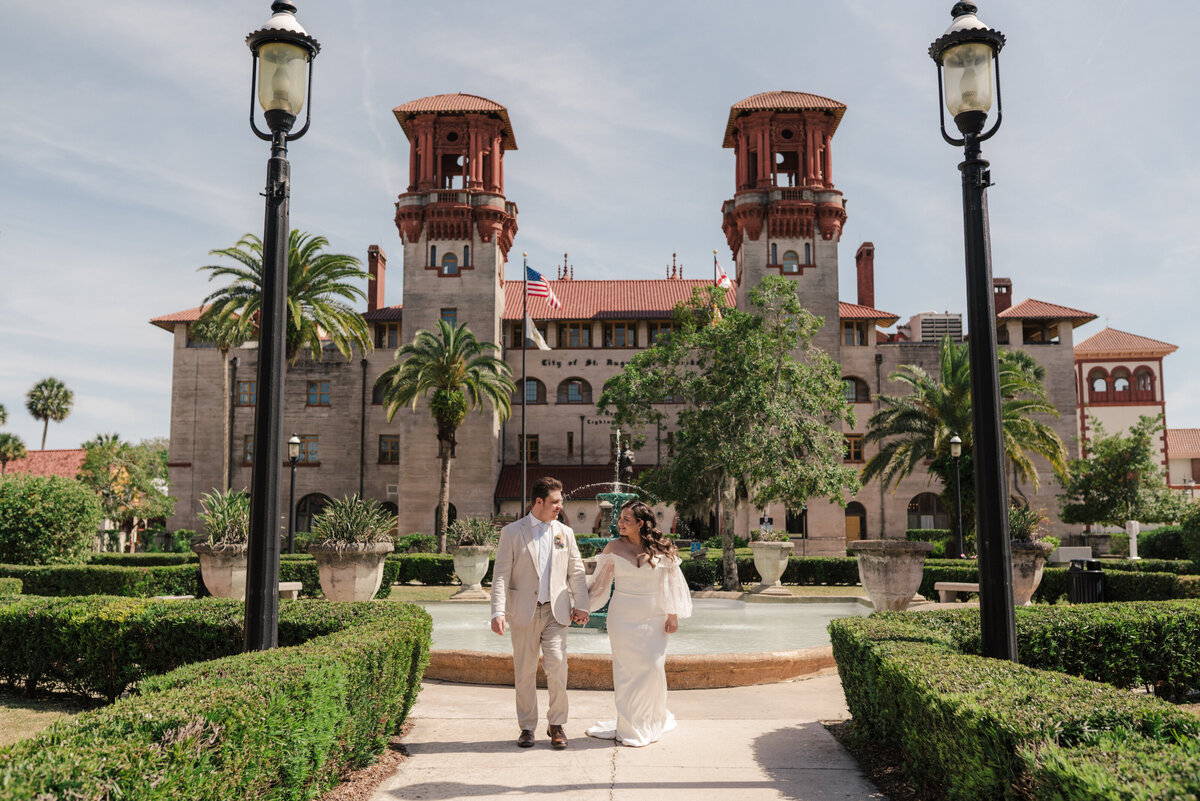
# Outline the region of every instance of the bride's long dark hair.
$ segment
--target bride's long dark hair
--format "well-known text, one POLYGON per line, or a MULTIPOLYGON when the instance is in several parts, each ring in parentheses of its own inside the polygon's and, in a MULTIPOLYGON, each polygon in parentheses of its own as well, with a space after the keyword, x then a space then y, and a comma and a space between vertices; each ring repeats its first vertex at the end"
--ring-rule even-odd
POLYGON ((652 562, 656 561, 659 556, 675 556, 677 552, 677 546, 658 529, 656 518, 652 509, 643 502, 634 500, 627 503, 622 507, 622 511, 629 509, 639 527, 641 538, 641 550, 648 555, 652 562))

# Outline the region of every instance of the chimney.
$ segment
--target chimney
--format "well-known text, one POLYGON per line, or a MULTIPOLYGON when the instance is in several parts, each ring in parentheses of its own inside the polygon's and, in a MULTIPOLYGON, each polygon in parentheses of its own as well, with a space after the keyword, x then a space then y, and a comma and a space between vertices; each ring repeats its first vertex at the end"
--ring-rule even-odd
POLYGON ((994 312, 998 314, 1010 308, 1012 304, 1012 281, 1008 278, 993 278, 994 296, 994 312))
POLYGON ((875 308, 874 279, 874 246, 872 242, 863 242, 858 249, 855 256, 857 273, 857 303, 863 306, 875 308))
POLYGON ((385 289, 386 256, 378 245, 370 245, 368 249, 368 271, 371 278, 367 291, 368 307, 368 312, 372 312, 384 307, 385 289))

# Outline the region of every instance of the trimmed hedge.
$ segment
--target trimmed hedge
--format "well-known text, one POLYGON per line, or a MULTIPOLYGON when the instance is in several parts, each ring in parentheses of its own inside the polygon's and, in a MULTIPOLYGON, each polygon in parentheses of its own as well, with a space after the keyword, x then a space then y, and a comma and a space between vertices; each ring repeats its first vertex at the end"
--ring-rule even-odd
MULTIPOLYGON (((366 765, 405 719, 415 701, 428 655, 432 624, 427 612, 408 604, 348 604, 284 602, 280 611, 280 642, 293 646, 199 662, 142 681, 137 694, 0 750, 0 801, 34 798, 211 799, 249 798, 292 799, 319 796, 345 770, 366 765)), ((82 669, 65 663, 80 659, 94 671, 89 678, 104 682, 106 662, 122 680, 194 658, 206 659, 241 649, 240 604, 230 601, 163 602, 114 598, 30 599, 0 604, 0 631, 5 636, 34 635, 58 658, 48 667, 76 680, 82 669)))
POLYGON ((88 559, 88 563, 94 565, 133 566, 162 566, 186 564, 198 564, 200 558, 193 553, 182 554, 176 553, 91 553, 88 559))
MULTIPOLYGON (((1061 672, 977 656, 970 652, 979 630, 978 609, 932 613, 888 613, 833 621, 828 628, 849 709, 859 735, 900 750, 907 778, 929 794, 950 799, 1048 798, 1070 799, 1195 797, 1200 791, 1200 719, 1156 699, 1061 672)), ((1064 667, 1077 656, 1112 681, 1125 682, 1132 674, 1141 678, 1146 655, 1137 648, 1165 636, 1175 658, 1188 657, 1192 669, 1171 674, 1172 680, 1193 686, 1200 676, 1195 655, 1200 652, 1200 604, 1193 601, 1122 606, 1098 605, 1016 610, 1021 657, 1064 667), (1071 643, 1069 656, 1058 644, 1071 643)), ((1165 658, 1148 671, 1170 669, 1165 658)))
POLYGON ((1106 570, 1110 569, 1139 572, 1157 572, 1174 573, 1178 575, 1200 575, 1200 565, 1190 560, 1184 559, 1154 559, 1145 558, 1137 560, 1125 559, 1105 559, 1101 561, 1101 566, 1106 570))
POLYGON ((148 567, 125 567, 98 565, 25 566, 21 565, 0 565, 0 577, 21 578, 26 595, 54 596, 107 595, 129 597, 148 597, 158 595, 205 595, 198 565, 187 564, 172 566, 148 567))
POLYGON ((0 597, 17 596, 22 594, 23 582, 18 578, 5 577, 0 579, 0 597))
POLYGON ((709 559, 688 559, 681 562, 680 568, 690 588, 694 590, 704 589, 714 586, 719 583, 721 576, 721 570, 720 563, 709 559))

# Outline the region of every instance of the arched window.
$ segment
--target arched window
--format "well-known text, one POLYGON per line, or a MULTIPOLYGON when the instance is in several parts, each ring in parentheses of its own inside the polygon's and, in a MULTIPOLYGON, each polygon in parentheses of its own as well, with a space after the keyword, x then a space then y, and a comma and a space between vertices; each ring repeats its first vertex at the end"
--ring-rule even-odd
POLYGON ((430 245, 430 265, 437 265, 437 249, 436 245, 430 245))
POLYGON ((589 383, 581 378, 568 378, 560 383, 557 390, 557 404, 592 404, 592 389, 589 383))
POLYGON ((1134 375, 1134 394, 1135 400, 1144 401, 1155 401, 1154 373, 1148 368, 1143 367, 1137 369, 1134 375))
POLYGON ((463 267, 469 267, 471 263, 470 254, 470 245, 464 245, 463 254, 463 267))
MULTIPOLYGON (((398 514, 398 508, 397 504, 388 501, 380 502, 380 508, 384 510, 389 516, 396 517, 398 514)), ((399 521, 397 519, 392 529, 393 532, 398 532, 399 521)))
POLYGON ((443 255, 441 266, 441 271, 443 275, 458 275, 458 260, 456 254, 449 252, 443 255))
POLYGON ((804 246, 804 263, 807 265, 812 264, 811 255, 811 244, 807 243, 804 246))
POLYGON ((799 258, 796 251, 789 250, 783 254, 782 273, 799 273, 799 258))
POLYGON ((860 502, 852 501, 845 507, 845 536, 847 542, 864 539, 866 535, 866 509, 860 502))
POLYGON ((1106 371, 1101 368, 1095 368, 1088 373, 1089 399, 1092 403, 1101 402, 1105 402, 1109 400, 1108 389, 1108 379, 1106 371))
MULTIPOLYGON (((457 519, 457 511, 454 503, 449 503, 447 514, 447 526, 453 524, 457 519)), ((439 509, 436 504, 433 510, 434 518, 434 530, 435 536, 440 536, 441 532, 439 509)))
POLYGON ((1125 368, 1116 368, 1112 374, 1112 400, 1121 401, 1126 401, 1130 400, 1130 392, 1131 384, 1129 371, 1125 368))
POLYGON ((907 510, 907 528, 912 529, 949 529, 949 517, 946 509, 937 494, 926 492, 915 496, 910 500, 907 510))
POLYGON ((516 388, 512 398, 513 405, 521 405, 525 402, 531 404, 546 404, 546 389, 544 383, 535 378, 528 378, 523 382, 519 380, 516 382, 516 388))
POLYGON ((770 263, 773 264, 778 264, 777 244, 772 242, 771 246, 770 263))
POLYGON ((330 498, 322 493, 312 493, 301 498, 297 504, 295 512, 296 516, 295 532, 310 532, 313 519, 324 510, 325 506, 330 502, 330 498))
POLYGON ((788 533, 800 538, 807 538, 808 529, 807 526, 807 506, 803 506, 800 510, 786 509, 785 526, 788 533))
POLYGON ((851 376, 843 377, 844 396, 847 403, 866 403, 870 402, 870 393, 869 388, 865 381, 859 378, 851 376))

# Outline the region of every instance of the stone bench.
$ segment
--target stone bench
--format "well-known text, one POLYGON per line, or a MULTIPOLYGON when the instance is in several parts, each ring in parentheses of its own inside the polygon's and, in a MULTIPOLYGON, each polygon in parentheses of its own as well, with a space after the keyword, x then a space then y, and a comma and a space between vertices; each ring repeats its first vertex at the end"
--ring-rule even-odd
POLYGON ((936 582, 933 587, 939 594, 939 602, 944 603, 956 602, 958 593, 979 593, 979 584, 967 582, 936 582))
POLYGON ((1080 559, 1090 559, 1094 558, 1091 546, 1060 546, 1052 552, 1047 560, 1047 564, 1060 565, 1068 565, 1070 561, 1080 559))
POLYGON ((299 581, 279 582, 279 598, 282 600, 293 600, 298 599, 299 595, 303 588, 303 583, 299 581))

